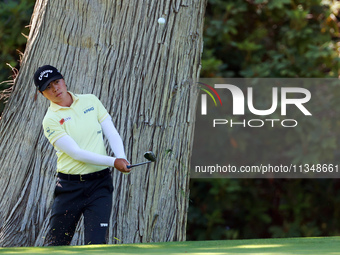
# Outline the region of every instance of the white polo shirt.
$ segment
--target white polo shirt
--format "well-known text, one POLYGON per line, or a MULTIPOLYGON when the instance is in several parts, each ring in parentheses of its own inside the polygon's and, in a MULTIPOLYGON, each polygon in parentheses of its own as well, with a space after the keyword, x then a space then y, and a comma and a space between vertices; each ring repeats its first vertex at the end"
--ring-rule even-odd
POLYGON ((107 155, 104 143, 101 125, 99 124, 110 115, 97 97, 91 94, 81 95, 76 95, 70 92, 69 92, 73 99, 73 104, 69 107, 63 107, 51 102, 50 106, 43 120, 44 134, 57 151, 56 153, 58 157, 57 166, 57 171, 67 174, 85 174, 95 172, 105 168, 108 166, 101 166, 85 163, 75 160, 60 150, 54 145, 55 141, 64 136, 68 135, 73 138, 80 148, 89 151, 103 155, 107 155))

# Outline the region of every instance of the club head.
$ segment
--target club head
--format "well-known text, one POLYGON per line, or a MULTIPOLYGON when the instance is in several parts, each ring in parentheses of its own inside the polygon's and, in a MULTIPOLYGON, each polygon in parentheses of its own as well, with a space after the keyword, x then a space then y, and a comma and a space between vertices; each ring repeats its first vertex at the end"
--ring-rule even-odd
POLYGON ((153 162, 157 161, 156 160, 156 157, 154 153, 151 151, 146 152, 144 154, 144 158, 145 158, 150 161, 153 162))

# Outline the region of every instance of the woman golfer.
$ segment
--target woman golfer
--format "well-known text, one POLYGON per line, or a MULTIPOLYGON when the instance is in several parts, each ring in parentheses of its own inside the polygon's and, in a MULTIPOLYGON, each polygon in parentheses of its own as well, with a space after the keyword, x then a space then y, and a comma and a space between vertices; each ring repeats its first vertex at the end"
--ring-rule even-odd
POLYGON ((51 102, 43 121, 44 134, 54 147, 58 158, 57 165, 57 182, 50 224, 50 229, 51 240, 49 245, 69 245, 74 234, 76 226, 81 216, 84 215, 85 231, 85 244, 104 244, 111 211, 113 185, 109 167, 114 167, 125 174, 130 171, 127 167, 129 163, 126 158, 122 141, 108 113, 96 96, 90 94, 84 95, 76 95, 68 91, 63 77, 55 67, 48 65, 40 67, 35 73, 34 80, 38 90, 51 102), (115 157, 107 156, 102 133, 106 136, 115 157))

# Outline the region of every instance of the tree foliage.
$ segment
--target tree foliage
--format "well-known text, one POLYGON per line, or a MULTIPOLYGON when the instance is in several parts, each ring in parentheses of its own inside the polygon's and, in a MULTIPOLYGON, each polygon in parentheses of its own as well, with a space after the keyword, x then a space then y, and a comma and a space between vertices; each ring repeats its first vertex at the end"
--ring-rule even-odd
MULTIPOLYGON (((19 69, 20 63, 20 55, 24 51, 27 39, 26 40, 29 30, 28 26, 33 9, 35 0, 12 0, 10 1, 7 0, 0 2, 0 75, 0 91, 8 88, 8 83, 4 82, 10 80, 13 74, 11 68, 7 64, 14 68, 19 69)), ((0 98, 0 116, 4 106, 4 100, 1 101, 1 96, 0 98)))
POLYGON ((187 234, 189 239, 198 240, 219 239, 290 237, 302 237, 340 235, 339 224, 340 210, 339 206, 340 184, 338 180, 331 181, 327 179, 314 180, 300 179, 293 180, 285 179, 216 179, 212 180, 196 180, 192 183, 195 187, 191 189, 191 202, 195 206, 190 206, 189 217, 190 222, 187 234))
POLYGON ((202 72, 202 77, 305 77, 337 77, 339 73, 339 54, 340 50, 339 37, 339 1, 303 0, 296 1, 288 0, 236 0, 232 1, 226 0, 210 0, 207 11, 205 27, 205 50, 203 55, 202 72))

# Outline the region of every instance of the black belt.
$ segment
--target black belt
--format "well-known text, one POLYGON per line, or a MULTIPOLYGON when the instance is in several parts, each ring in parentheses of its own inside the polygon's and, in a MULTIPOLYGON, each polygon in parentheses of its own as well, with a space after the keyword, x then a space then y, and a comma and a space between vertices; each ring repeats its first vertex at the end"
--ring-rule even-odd
POLYGON ((66 174, 60 172, 59 171, 57 175, 60 179, 72 181, 85 181, 99 179, 104 177, 110 174, 110 169, 108 168, 105 169, 97 172, 82 175, 78 175, 66 174))

